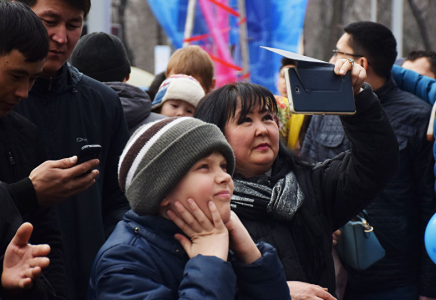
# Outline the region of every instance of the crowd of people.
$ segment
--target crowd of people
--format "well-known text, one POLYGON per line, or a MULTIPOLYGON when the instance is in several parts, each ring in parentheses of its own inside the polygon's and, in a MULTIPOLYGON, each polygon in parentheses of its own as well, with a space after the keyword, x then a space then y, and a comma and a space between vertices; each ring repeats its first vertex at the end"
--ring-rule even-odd
POLYGON ((429 51, 413 51, 400 66, 396 65, 397 45, 392 32, 380 23, 358 22, 346 25, 331 58, 335 76, 350 75, 356 109, 355 115, 324 115, 308 116, 292 114, 284 77, 287 68, 298 68, 298 62, 284 58, 279 73, 278 96, 258 84, 242 82, 215 88, 214 65, 207 52, 198 46, 188 46, 173 52, 165 72, 157 76, 147 92, 128 84, 131 68, 124 46, 118 37, 105 33, 92 33, 81 37, 83 23, 90 9, 90 0, 19 0, 0 4, 0 254, 2 258, 0 299, 261 299, 436 300, 436 266, 425 252, 423 235, 427 223, 436 210, 435 184, 434 111, 431 106, 436 99, 436 53, 429 51), (343 226, 364 209, 386 255, 365 270, 356 270, 342 262, 335 250, 343 226), (78 164, 78 155, 83 145, 101 145, 99 157, 78 164))

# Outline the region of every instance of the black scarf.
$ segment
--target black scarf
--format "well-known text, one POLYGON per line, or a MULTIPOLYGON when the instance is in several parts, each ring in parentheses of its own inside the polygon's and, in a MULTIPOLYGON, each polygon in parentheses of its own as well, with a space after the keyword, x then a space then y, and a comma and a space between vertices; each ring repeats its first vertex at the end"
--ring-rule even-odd
POLYGON ((249 214, 259 219, 269 217, 283 221, 290 221, 296 212, 301 206, 304 200, 304 196, 294 173, 291 171, 282 178, 277 181, 272 187, 258 183, 239 179, 234 179, 234 193, 231 200, 231 207, 236 213, 244 215, 249 214))
POLYGON ((272 176, 263 175, 245 179, 238 175, 234 176, 235 189, 231 202, 232 209, 238 216, 249 219, 259 221, 269 218, 286 223, 290 233, 295 250, 295 256, 299 261, 302 269, 287 271, 286 273, 294 273, 292 277, 301 281, 317 284, 325 266, 325 261, 331 253, 324 253, 323 230, 313 219, 312 214, 305 206, 312 205, 314 197, 310 181, 306 173, 301 171, 301 167, 297 167, 298 173, 293 171, 294 165, 283 158, 278 157, 272 168, 272 176))

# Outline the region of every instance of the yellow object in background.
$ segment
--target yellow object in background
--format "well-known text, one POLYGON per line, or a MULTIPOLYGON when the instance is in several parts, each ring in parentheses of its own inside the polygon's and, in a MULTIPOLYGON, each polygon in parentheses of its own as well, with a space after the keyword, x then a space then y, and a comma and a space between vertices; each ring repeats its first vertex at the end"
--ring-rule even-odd
POLYGON ((288 122, 289 132, 288 136, 287 147, 293 150, 297 149, 297 145, 299 138, 300 131, 303 124, 304 119, 305 115, 301 114, 292 114, 289 119, 288 122))
POLYGON ((278 117, 280 125, 279 133, 281 138, 287 147, 293 150, 297 150, 299 135, 304 119, 304 114, 292 114, 289 109, 289 100, 285 97, 279 96, 275 96, 277 104, 278 110, 278 117))

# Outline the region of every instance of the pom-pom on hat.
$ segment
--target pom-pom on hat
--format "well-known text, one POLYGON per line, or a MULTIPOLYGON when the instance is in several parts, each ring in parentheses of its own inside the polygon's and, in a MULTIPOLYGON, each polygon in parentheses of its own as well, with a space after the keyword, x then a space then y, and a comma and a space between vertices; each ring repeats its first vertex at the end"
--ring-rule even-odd
POLYGON ((152 104, 152 109, 160 107, 165 101, 169 99, 174 100, 182 100, 196 107, 198 103, 205 95, 205 93, 201 85, 194 77, 182 74, 177 74, 169 77, 164 81, 162 83, 156 95, 152 104))
POLYGON ((177 185, 194 164, 207 155, 215 151, 220 152, 225 158, 227 162, 227 173, 233 175, 235 163, 235 159, 231 148, 221 131, 216 125, 205 122, 195 118, 185 117, 174 117, 160 120, 141 126, 131 137, 121 155, 118 168, 118 174, 120 187, 124 191, 133 211, 140 215, 147 215, 156 213, 160 204, 165 198, 177 185))

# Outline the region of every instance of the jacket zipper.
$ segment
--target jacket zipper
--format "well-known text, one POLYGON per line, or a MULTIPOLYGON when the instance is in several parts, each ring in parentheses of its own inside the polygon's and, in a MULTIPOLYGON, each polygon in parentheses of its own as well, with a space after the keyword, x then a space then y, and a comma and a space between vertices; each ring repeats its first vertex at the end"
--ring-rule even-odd
POLYGON ((10 150, 11 149, 8 149, 9 159, 12 169, 13 177, 13 182, 16 182, 17 179, 15 168, 16 165, 14 159, 10 150))
POLYGON ((49 79, 49 84, 48 91, 51 91, 52 83, 53 79, 51 76, 49 79))

